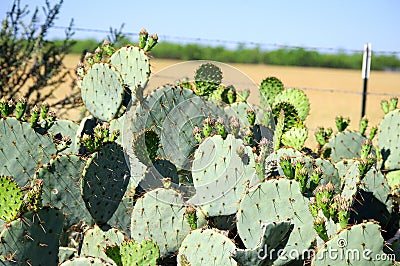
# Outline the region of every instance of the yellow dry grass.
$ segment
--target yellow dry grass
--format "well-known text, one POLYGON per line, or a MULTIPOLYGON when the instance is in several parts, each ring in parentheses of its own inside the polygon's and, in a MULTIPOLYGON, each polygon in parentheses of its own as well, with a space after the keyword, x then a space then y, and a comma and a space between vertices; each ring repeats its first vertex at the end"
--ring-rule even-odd
MULTIPOLYGON (((320 126, 336 128, 334 120, 337 115, 342 115, 351 119, 350 127, 354 129, 358 128, 361 112, 361 106, 363 82, 361 76, 361 70, 349 70, 302 67, 275 66, 263 65, 229 64, 250 77, 256 84, 260 84, 263 79, 269 76, 274 76, 282 80, 286 87, 308 88, 331 89, 330 91, 314 90, 304 90, 310 99, 311 109, 310 114, 306 121, 306 125, 311 129, 314 129, 320 126), (361 94, 354 94, 356 92, 361 94)), ((377 71, 372 71, 368 83, 368 92, 375 93, 400 94, 400 73, 377 71)), ((382 117, 383 113, 380 108, 380 101, 383 99, 389 99, 390 96, 367 95, 366 114, 370 121, 371 126, 378 124, 382 117)), ((151 62, 153 75, 167 67, 174 65, 183 61, 174 60, 154 59, 151 62)), ((67 57, 65 64, 69 67, 74 68, 80 57, 71 55, 67 57)), ((250 103, 258 103, 258 92, 254 90, 251 92, 250 103)), ((314 146, 315 143, 312 130, 307 144, 314 146)))

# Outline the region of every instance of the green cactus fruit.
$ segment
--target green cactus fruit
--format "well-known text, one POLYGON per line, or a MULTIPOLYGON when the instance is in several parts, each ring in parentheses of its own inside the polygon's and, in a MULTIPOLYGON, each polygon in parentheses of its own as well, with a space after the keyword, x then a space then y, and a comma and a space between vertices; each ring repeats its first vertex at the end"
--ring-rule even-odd
POLYGON ((360 129, 359 131, 361 135, 365 136, 365 132, 368 126, 368 120, 365 116, 361 119, 360 124, 360 129))
POLYGON ((250 147, 244 145, 243 141, 239 139, 235 139, 233 135, 228 135, 224 141, 220 135, 216 135, 203 141, 195 152, 192 170, 193 183, 196 190, 196 195, 188 201, 192 204, 201 206, 202 210, 209 216, 230 215, 236 213, 239 200, 243 196, 247 186, 256 184, 259 180, 255 174, 254 161, 254 156, 250 147), (240 156, 236 151, 242 146, 244 155, 240 156))
POLYGON ((90 229, 85 232, 81 249, 80 256, 90 256, 100 258, 105 261, 111 264, 113 263, 113 260, 108 257, 104 250, 108 246, 117 245, 121 245, 125 241, 126 237, 124 234, 117 229, 113 228, 103 230, 96 225, 90 229))
POLYGON ((148 37, 148 33, 146 29, 142 29, 139 33, 139 41, 138 45, 139 49, 143 49, 147 43, 148 37))
POLYGON ((336 125, 339 132, 341 132, 345 130, 348 126, 350 122, 349 118, 345 118, 341 116, 337 116, 335 119, 336 125))
POLYGON ((45 102, 43 102, 40 109, 40 116, 42 119, 46 119, 48 113, 50 108, 49 104, 45 102))
POLYGON ((366 159, 370 153, 372 149, 372 141, 368 139, 367 139, 363 141, 361 145, 360 158, 362 159, 366 159))
POLYGON ((281 142, 284 146, 294 148, 298 150, 302 150, 305 144, 305 142, 308 136, 308 131, 306 127, 301 128, 293 127, 282 135, 281 142))
POLYGON ((295 178, 299 183, 300 185, 300 189, 301 193, 305 193, 307 189, 308 177, 308 172, 306 168, 302 168, 296 173, 295 178))
POLYGON ((315 135, 314 133, 317 142, 320 146, 324 146, 326 143, 326 139, 325 132, 323 127, 319 127, 317 131, 315 133, 315 135))
POLYGON ((0 175, 5 175, 12 176, 19 186, 24 187, 40 165, 44 164, 49 162, 53 155, 57 153, 56 147, 51 136, 49 135, 42 135, 32 129, 28 123, 21 122, 14 118, 0 119, 0 160, 3 164, 0 168, 0 175))
POLYGON ((96 118, 104 121, 109 121, 115 117, 116 117, 122 105, 125 91, 121 75, 116 68, 112 65, 104 63, 94 63, 82 80, 81 89, 82 100, 83 100, 86 109, 96 118))
POLYGON ((115 49, 109 40, 104 40, 101 47, 102 51, 108 56, 110 56, 114 53, 115 49))
POLYGON ((345 229, 333 236, 330 240, 326 242, 324 246, 317 251, 312 260, 312 265, 318 266, 323 265, 381 265, 392 265, 391 260, 386 260, 374 261, 375 258, 384 258, 385 256, 383 251, 384 241, 381 235, 379 225, 371 222, 367 222, 365 223, 359 224, 345 229), (328 255, 332 254, 332 250, 336 250, 335 255, 328 255), (341 255, 343 255, 343 259, 339 259, 341 255))
POLYGON ((210 137, 213 131, 214 120, 210 117, 205 118, 202 123, 203 129, 203 133, 204 137, 210 137))
POLYGON ((383 110, 384 114, 390 113, 389 112, 389 102, 386 100, 382 100, 381 103, 381 109, 383 110))
MULTIPOLYGON (((284 254, 302 254, 303 250, 308 249, 314 241, 316 234, 313 228, 313 217, 309 210, 308 204, 309 200, 300 193, 300 186, 298 182, 281 178, 279 179, 271 179, 251 188, 242 199, 237 214, 237 229, 240 237, 247 249, 256 247, 263 233, 261 226, 262 223, 276 222, 284 220, 291 222, 293 229, 283 249, 284 254)), ((274 261, 274 265, 284 265, 297 258, 290 256, 283 256, 274 261)))
MULTIPOLYGON (((164 257, 177 251, 186 235, 191 231, 191 227, 186 217, 186 209, 184 206, 182 195, 171 189, 159 188, 145 193, 142 197, 137 200, 132 212, 131 219, 131 238, 132 238, 139 242, 145 239, 150 239, 157 244, 160 250, 160 256, 164 257)), ((198 227, 201 227, 205 221, 202 216, 201 212, 197 212, 198 222, 198 227)))
POLYGON ((16 114, 17 121, 18 120, 22 120, 24 116, 27 106, 27 102, 26 98, 19 98, 19 99, 15 106, 16 114))
POLYGON ((158 265, 157 262, 160 256, 160 252, 157 244, 149 240, 142 240, 142 242, 138 243, 134 241, 128 241, 121 244, 120 250, 122 265, 141 265, 154 266, 158 265))
POLYGON ((398 99, 397 97, 394 97, 390 99, 389 102, 389 111, 393 111, 393 110, 397 109, 398 99))
POLYGON ((41 201, 42 206, 49 206, 59 208, 66 216, 63 227, 64 229, 69 228, 73 225, 83 221, 87 224, 91 225, 93 221, 86 207, 81 195, 81 186, 80 184, 86 160, 75 155, 61 155, 56 157, 43 167, 38 170, 35 174, 35 180, 43 180, 42 196, 41 201))
POLYGON ((61 234, 64 217, 60 211, 50 208, 39 209, 37 213, 31 212, 25 213, 21 218, 11 222, 7 226, 0 234, 1 241, 0 244, 0 257, 4 260, 8 260, 10 264, 6 265, 57 265, 58 263, 59 235, 61 234))
POLYGON ((12 177, 0 175, 0 180, 0 219, 6 221, 4 222, 9 222, 16 219, 19 215, 23 205, 23 195, 21 189, 18 185, 13 179, 12 177))
POLYGON ((284 90, 277 95, 276 96, 274 101, 273 106, 276 105, 281 102, 286 102, 292 104, 296 110, 299 118, 300 118, 300 120, 304 121, 308 115, 310 111, 310 105, 309 100, 306 94, 302 90, 294 88, 290 88, 284 90))
POLYGON ((137 91, 141 88, 145 88, 147 84, 150 74, 150 61, 148 56, 143 50, 138 47, 132 46, 127 46, 123 47, 114 52, 110 59, 110 63, 115 66, 118 71, 121 75, 123 82, 123 84, 127 85, 132 93, 132 97, 135 97, 137 91))
POLYGON ((332 161, 336 162, 345 159, 360 158, 361 154, 361 150, 362 142, 366 140, 366 138, 357 132, 344 131, 338 133, 334 136, 329 139, 329 142, 325 145, 330 148, 331 148, 331 152, 330 156, 332 161))
POLYGON ((317 217, 319 209, 318 205, 316 201, 315 197, 312 197, 309 202, 309 208, 310 212, 314 218, 317 217))
POLYGON ((61 266, 113 266, 116 264, 107 262, 100 258, 92 257, 86 256, 88 257, 79 257, 68 260, 59 265, 61 266))
POLYGON ((310 181, 309 186, 310 191, 314 191, 316 189, 320 182, 322 178, 323 171, 321 167, 316 167, 313 171, 310 177, 310 181))
POLYGON ((222 138, 225 139, 226 139, 228 133, 227 133, 225 125, 225 120, 222 118, 218 118, 215 123, 216 131, 219 136, 220 134, 222 138))
POLYGON ((235 260, 231 257, 231 253, 235 251, 235 245, 230 239, 219 232, 215 229, 198 229, 191 232, 183 241, 178 253, 177 260, 178 265, 182 265, 182 258, 184 258, 186 264, 190 262, 190 265, 199 265, 234 266, 238 265, 235 260))
POLYGON ((33 128, 37 127, 40 115, 39 108, 35 105, 30 111, 30 116, 31 114, 30 120, 30 124, 32 128, 33 128))
POLYGON ((240 265, 247 266, 257 266, 266 265, 272 264, 277 257, 275 250, 284 243, 288 236, 291 232, 291 225, 290 221, 281 221, 279 222, 273 222, 267 223, 262 225, 263 232, 262 237, 256 247, 249 249, 237 249, 233 252, 232 256, 240 265))
POLYGON ((319 216, 317 216, 314 220, 314 228, 320 238, 325 241, 325 242, 329 240, 329 239, 325 223, 325 219, 319 216))
POLYGON ((339 209, 337 214, 338 216, 338 221, 342 229, 344 229, 348 226, 350 217, 349 212, 347 209, 348 207, 349 206, 345 205, 343 207, 339 209))
POLYGON ((400 109, 396 109, 386 114, 380 123, 379 127, 378 140, 378 145, 383 162, 383 166, 385 170, 395 170, 399 169, 400 161, 400 157, 398 152, 400 145, 400 135, 398 134, 399 130, 398 126, 400 118, 400 109))
POLYGON ((285 176, 289 179, 294 179, 295 175, 295 169, 291 162, 291 158, 286 154, 284 154, 284 155, 280 157, 279 165, 280 165, 282 169, 285 176))
POLYGON ((129 183, 130 171, 129 167, 127 164, 122 147, 115 143, 106 143, 101 150, 93 154, 89 160, 88 160, 83 172, 82 187, 82 197, 88 210, 97 224, 104 224, 110 219, 120 203, 129 183))
POLYGON ((156 34, 152 34, 154 35, 151 35, 148 39, 146 46, 144 47, 144 51, 146 52, 150 52, 158 42, 158 35, 156 34))
POLYGON ((197 69, 196 70, 194 78, 195 82, 195 93, 200 96, 209 96, 213 91, 217 90, 222 81, 222 72, 220 68, 216 65, 212 63, 204 63, 197 69))
POLYGON ((249 123, 250 126, 253 126, 255 123, 256 119, 256 115, 254 111, 255 110, 249 109, 245 112, 247 112, 247 119, 249 123))
POLYGON ((195 126, 192 132, 193 135, 197 142, 200 143, 203 141, 203 134, 201 129, 197 126, 195 126))
POLYGON ((190 205, 187 209, 186 207, 186 214, 185 212, 186 218, 192 230, 198 229, 197 228, 197 216, 196 209, 191 206, 190 205))
POLYGON ((262 108, 266 109, 273 106, 275 99, 276 96, 284 90, 284 86, 283 84, 278 78, 274 77, 266 77, 261 83, 259 88, 259 92, 260 104, 262 108))

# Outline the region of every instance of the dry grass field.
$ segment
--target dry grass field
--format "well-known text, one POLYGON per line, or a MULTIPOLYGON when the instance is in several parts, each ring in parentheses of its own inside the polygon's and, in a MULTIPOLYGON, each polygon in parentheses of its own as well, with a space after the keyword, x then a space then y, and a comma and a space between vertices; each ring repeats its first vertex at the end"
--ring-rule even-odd
MULTIPOLYGON (((314 68, 259 65, 235 64, 229 64, 233 67, 245 74, 258 85, 265 77, 274 76, 282 80, 286 87, 291 87, 304 88, 310 100, 311 108, 310 114, 306 121, 306 125, 312 130, 319 126, 336 128, 334 120, 337 115, 342 115, 351 118, 350 128, 358 128, 358 123, 360 119, 361 111, 362 90, 363 82, 361 78, 361 70, 347 70, 314 68), (327 89, 325 90, 310 90, 305 88, 327 89)), ((372 71, 368 84, 368 92, 373 94, 368 95, 367 99, 366 114, 370 121, 370 125, 377 125, 382 117, 383 113, 380 108, 380 101, 383 99, 389 99, 391 96, 373 95, 377 93, 396 94, 400 96, 400 73, 376 71, 372 71)), ((157 72, 181 62, 176 60, 170 60, 154 59, 151 61, 152 69, 152 75, 157 77, 157 72)), ((67 57, 65 63, 67 67, 74 68, 80 57, 71 55, 67 57)), ((251 103, 258 103, 258 93, 253 85, 250 98, 251 103)), ((313 135, 313 131, 310 131, 308 145, 314 146, 315 143, 313 135)))

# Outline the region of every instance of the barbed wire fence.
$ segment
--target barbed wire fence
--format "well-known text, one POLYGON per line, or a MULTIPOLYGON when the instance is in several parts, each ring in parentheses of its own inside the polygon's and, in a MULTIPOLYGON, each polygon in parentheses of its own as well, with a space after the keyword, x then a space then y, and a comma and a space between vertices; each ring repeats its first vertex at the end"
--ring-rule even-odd
MULTIPOLYGON (((323 52, 321 51, 352 53, 362 53, 363 49, 342 49, 330 47, 304 46, 286 45, 286 44, 258 42, 246 41, 247 42, 240 41, 216 39, 198 38, 167 35, 159 35, 159 38, 164 41, 183 43, 211 44, 226 45, 243 45, 250 48, 251 46, 263 48, 270 47, 280 49, 302 49, 310 51, 316 51, 323 52)), ((353 94, 362 96, 364 92, 352 90, 329 88, 294 87, 306 91, 317 91, 325 93, 338 93, 353 94)), ((106 34, 111 34, 112 29, 108 30, 77 27, 71 27, 72 30, 80 32, 88 32, 106 34)), ((400 97, 400 93, 372 92, 367 92, 366 95, 375 96, 396 97, 400 97)), ((372 52, 376 55, 391 55, 400 56, 400 51, 383 51, 375 50, 372 52)), ((137 37, 140 35, 135 32, 120 32, 123 36, 132 37, 137 37)), ((171 76, 164 76, 162 77, 174 81, 183 77, 171 76)), ((54 29, 65 30, 69 27, 61 26, 53 26, 54 29)), ((242 86, 250 86, 255 84, 243 83, 242 86)), ((74 72, 76 68, 66 68, 74 72)), ((308 128, 312 131, 318 130, 315 128, 308 128)))

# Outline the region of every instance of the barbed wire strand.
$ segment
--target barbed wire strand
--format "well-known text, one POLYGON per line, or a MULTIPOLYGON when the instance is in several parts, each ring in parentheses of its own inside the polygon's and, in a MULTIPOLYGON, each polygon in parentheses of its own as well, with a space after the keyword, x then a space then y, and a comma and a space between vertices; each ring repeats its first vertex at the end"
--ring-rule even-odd
MULTIPOLYGON (((344 49, 328 47, 299 46, 293 45, 287 45, 276 43, 268 43, 248 41, 245 42, 241 41, 227 40, 217 39, 213 39, 194 37, 187 37, 167 35, 159 35, 160 40, 174 40, 186 42, 205 43, 217 43, 221 44, 242 45, 248 46, 269 47, 273 47, 287 49, 301 49, 313 51, 319 51, 323 50, 328 51, 334 51, 350 53, 361 53, 364 51, 361 49, 344 49)), ((97 29, 77 27, 73 27, 70 29, 74 31, 87 32, 104 33, 108 34, 111 32, 108 30, 97 29)), ((392 55, 400 55, 400 51, 378 51, 374 50, 373 54, 392 55)), ((130 32, 120 32, 126 36, 138 36, 138 33, 130 32)), ((70 28, 65 26, 55 26, 51 27, 55 29, 60 29, 64 30, 70 28)))

